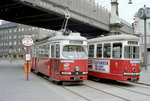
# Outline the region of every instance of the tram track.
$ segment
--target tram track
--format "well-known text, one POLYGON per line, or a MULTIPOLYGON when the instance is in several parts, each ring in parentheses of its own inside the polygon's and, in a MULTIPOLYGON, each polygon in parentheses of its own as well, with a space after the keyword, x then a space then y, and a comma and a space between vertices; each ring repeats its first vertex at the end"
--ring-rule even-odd
MULTIPOLYGON (((84 101, 90 101, 92 100, 88 99, 85 97, 81 95, 80 95, 77 93, 71 90, 64 86, 58 86, 72 93, 77 96, 78 96, 84 100, 82 101, 86 100, 84 101)), ((46 80, 49 84, 49 82, 53 83, 55 82, 50 81, 50 79, 46 76, 37 75, 41 78, 40 79, 46 80)), ((59 85, 57 83, 54 84, 59 85)), ((36 76, 36 73, 32 73, 35 74, 36 76)))
POLYGON ((101 92, 108 94, 121 99, 127 101, 131 101, 127 99, 116 95, 114 94, 112 94, 108 92, 95 88, 87 85, 83 85, 88 87, 94 89, 101 92))
MULTIPOLYGON (((134 90, 130 90, 131 89, 123 88, 123 87, 119 87, 117 86, 117 88, 123 89, 128 91, 130 91, 135 93, 142 94, 142 95, 150 96, 150 94, 141 93, 142 92, 134 91, 134 90)), ((115 95, 102 90, 100 90, 96 88, 87 85, 85 85, 91 88, 110 94, 109 94, 117 97, 123 99, 128 100, 122 97, 119 97, 120 96, 115 95)), ((111 86, 111 85, 105 84, 109 86, 111 86)), ((113 88, 114 86, 112 86, 113 88)), ((128 101, 129 101, 129 100, 128 101)))
POLYGON ((71 90, 64 86, 61 87, 73 93, 74 94, 75 94, 80 97, 86 100, 87 101, 91 101, 91 100, 75 92, 71 90))
MULTIPOLYGON (((150 87, 150 84, 148 84, 138 82, 133 83, 139 85, 149 86, 150 87)), ((149 88, 149 89, 150 89, 150 88, 149 88)))
MULTIPOLYGON (((90 86, 90 84, 87 85, 86 83, 85 86, 91 87, 90 88, 93 88, 93 89, 98 90, 108 94, 107 93, 113 96, 115 96, 121 99, 123 99, 127 101, 131 101, 129 99, 126 99, 126 98, 119 96, 109 92, 107 92, 107 91, 103 90, 94 87, 96 87, 90 86)), ((135 91, 135 90, 132 90, 129 88, 120 87, 118 86, 116 88, 122 89, 127 91, 142 95, 139 94, 150 97, 150 94, 142 93, 143 92, 135 91)), ((115 87, 115 86, 109 84, 103 84, 108 86, 115 87)), ((142 87, 143 88, 147 89, 146 87, 142 87)), ((150 89, 149 87, 148 89, 150 89)), ((93 81, 94 82, 94 81, 93 81)), ((98 83, 98 82, 97 83, 98 83)), ((141 86, 140 86, 141 87, 141 86)))
MULTIPOLYGON (((99 92, 107 94, 117 98, 121 99, 125 101, 130 101, 130 100, 123 97, 121 97, 111 93, 105 91, 92 87, 85 84, 84 84, 80 86, 84 86, 95 90, 99 92)), ((87 100, 88 101, 92 101, 92 100, 82 96, 83 95, 80 95, 76 92, 67 88, 68 87, 62 87, 65 89, 83 98, 87 100)))
MULTIPOLYGON (((102 94, 113 96, 110 98, 114 98, 119 99, 123 101, 131 101, 131 98, 127 98, 123 95, 119 95, 117 94, 113 91, 108 91, 104 89, 98 88, 94 86, 93 87, 93 83, 95 86, 95 83, 102 84, 99 82, 94 81, 88 80, 87 80, 85 85, 85 83, 81 85, 73 86, 64 86, 60 85, 59 87, 73 94, 74 95, 78 96, 79 97, 84 101, 92 101, 90 97, 83 93, 82 92, 81 94, 82 90, 86 89, 84 87, 91 89, 92 89, 94 90, 89 90, 89 91, 93 91, 93 93, 95 92, 99 93, 98 92, 101 94, 104 93, 102 94), (78 88, 79 87, 82 89, 77 90, 78 88)), ((120 89, 128 91, 126 92, 131 92, 136 94, 140 94, 141 95, 150 97, 150 94, 147 94, 133 90, 131 90, 129 86, 129 88, 126 88, 118 86, 117 87, 114 85, 107 84, 103 84, 100 86, 105 85, 110 86, 110 88, 113 87, 119 88, 120 89)), ((50 81, 49 78, 40 76, 40 78, 41 78, 49 82, 50 81)), ((86 92, 88 93, 90 92, 86 92)))
MULTIPOLYGON (((136 93, 148 96, 150 96, 150 94, 147 94, 136 91, 132 90, 128 88, 121 87, 117 86, 117 88, 118 88, 130 91, 136 93)), ((105 84, 113 87, 114 87, 114 86, 107 84, 105 84)), ((146 87, 141 87, 144 88, 146 87)), ((149 87, 149 89, 150 89, 150 88, 149 87)))
MULTIPOLYGON (((101 92, 115 97, 121 99, 125 101, 131 101, 127 99, 116 95, 114 94, 109 93, 105 91, 97 89, 93 87, 91 87, 85 84, 79 86, 84 86, 95 90, 101 92)), ((81 97, 83 100, 88 101, 92 101, 92 100, 85 97, 77 92, 74 91, 69 89, 68 86, 58 86, 72 93, 77 96, 81 97)), ((49 78, 48 79, 45 75, 44 77, 40 76, 39 75, 40 78, 47 81, 48 83, 50 81, 49 78)), ((35 74, 35 73, 34 72, 34 74, 35 74)), ((56 85, 57 85, 57 84, 56 83, 56 85)), ((70 87, 70 86, 69 85, 69 87, 70 87)))

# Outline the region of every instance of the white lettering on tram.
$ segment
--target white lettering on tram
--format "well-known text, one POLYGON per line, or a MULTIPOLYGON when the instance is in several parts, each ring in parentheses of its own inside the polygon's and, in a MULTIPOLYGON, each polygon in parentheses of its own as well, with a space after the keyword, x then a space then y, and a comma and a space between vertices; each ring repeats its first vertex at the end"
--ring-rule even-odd
POLYGON ((61 60, 61 62, 63 62, 74 63, 74 60, 61 60))

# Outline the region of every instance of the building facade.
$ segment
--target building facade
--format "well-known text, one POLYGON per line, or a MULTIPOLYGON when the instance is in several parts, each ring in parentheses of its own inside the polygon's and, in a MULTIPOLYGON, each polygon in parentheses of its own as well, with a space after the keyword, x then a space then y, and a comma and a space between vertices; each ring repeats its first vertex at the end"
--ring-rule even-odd
MULTIPOLYGON (((138 14, 135 14, 134 23, 134 34, 138 36, 139 36, 140 42, 140 46, 141 58, 141 62, 144 62, 144 40, 145 42, 144 37, 144 20, 139 19, 137 15, 138 14)), ((147 63, 149 67, 150 65, 150 19, 147 19, 146 24, 147 31, 146 29, 147 35, 146 34, 147 39, 146 37, 147 41, 147 63)))
POLYGON ((24 55, 26 52, 26 47, 23 46, 21 42, 25 35, 31 35, 34 40, 39 39, 52 35, 54 31, 41 28, 34 27, 20 24, 10 22, 8 23, 2 23, 2 25, 0 25, 0 58, 3 59, 24 59, 24 55))

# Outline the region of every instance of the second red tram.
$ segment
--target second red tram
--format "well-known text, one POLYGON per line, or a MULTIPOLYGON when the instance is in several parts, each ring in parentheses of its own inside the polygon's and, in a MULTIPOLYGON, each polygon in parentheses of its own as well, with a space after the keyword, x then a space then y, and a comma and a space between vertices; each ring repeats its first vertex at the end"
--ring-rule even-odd
POLYGON ((32 48, 32 69, 37 72, 39 72, 49 77, 50 77, 51 80, 56 81, 82 81, 87 79, 87 75, 88 71, 87 66, 87 60, 88 56, 87 49, 87 39, 84 37, 80 36, 80 33, 72 33, 72 32, 68 35, 62 35, 62 31, 58 32, 60 31, 56 32, 55 36, 52 37, 44 40, 39 41, 34 44, 32 48))
POLYGON ((139 80, 140 70, 140 64, 139 45, 139 41, 138 37, 131 35, 112 35, 110 36, 100 37, 88 40, 89 57, 88 62, 88 74, 89 76, 93 76, 98 78, 102 78, 114 80, 125 81, 137 81, 139 80))

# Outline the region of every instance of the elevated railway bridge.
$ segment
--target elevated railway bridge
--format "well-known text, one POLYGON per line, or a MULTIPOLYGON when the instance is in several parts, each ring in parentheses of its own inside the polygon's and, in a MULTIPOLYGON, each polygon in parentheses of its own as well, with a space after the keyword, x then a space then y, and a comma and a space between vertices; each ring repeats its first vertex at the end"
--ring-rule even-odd
MULTIPOLYGON (((69 12, 70 16, 70 17, 67 28, 71 30, 79 32, 86 36, 96 36, 108 33, 110 30, 110 12, 102 7, 102 6, 92 3, 88 0, 2 0, 0 4, 0 19, 1 19, 9 21, 28 25, 40 27, 48 29, 56 30, 60 30, 62 26, 63 22, 65 18, 65 13, 69 12)), ((124 33, 130 34, 133 34, 133 27, 129 24, 122 20, 121 22, 123 26, 120 30, 124 33)))

